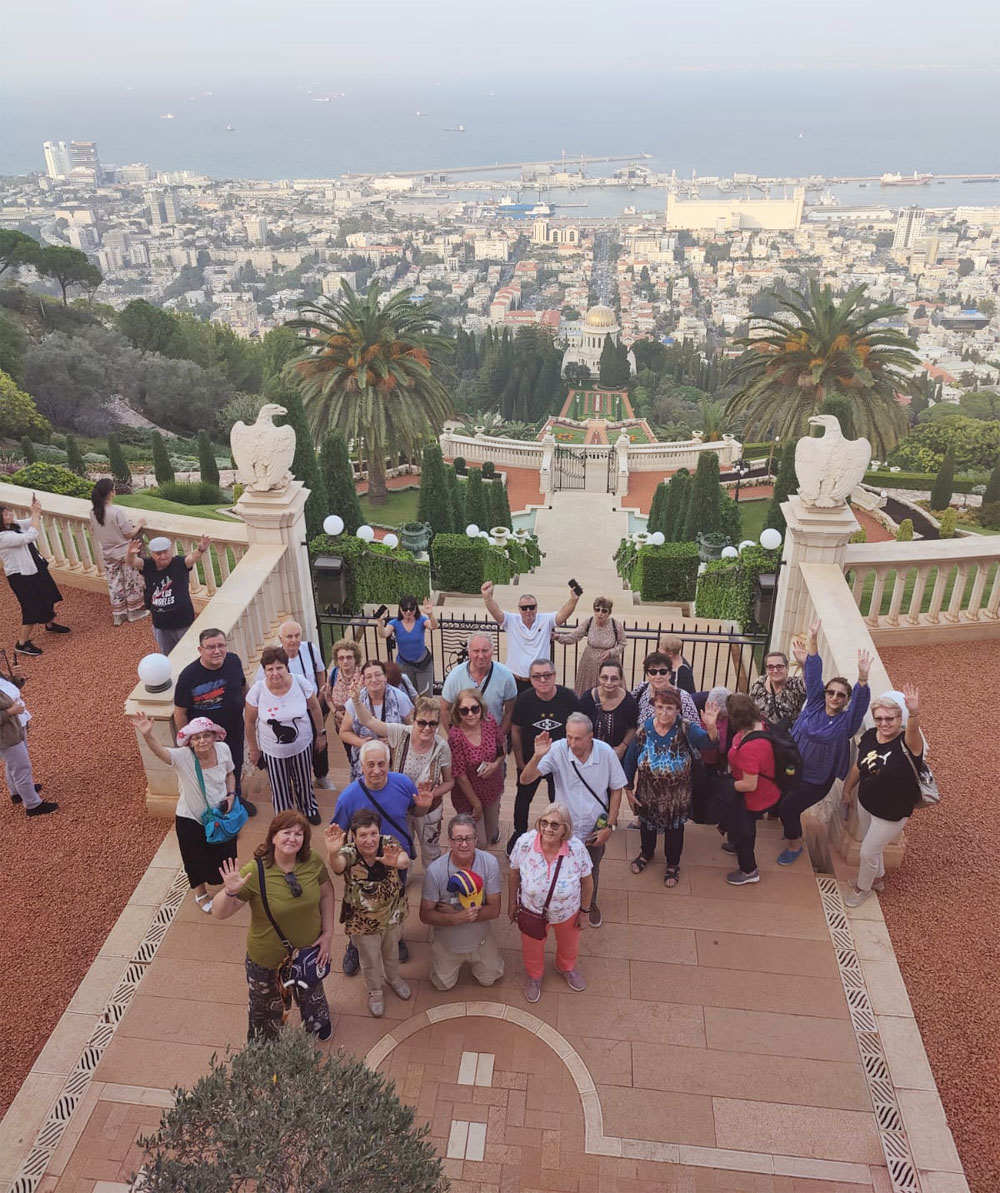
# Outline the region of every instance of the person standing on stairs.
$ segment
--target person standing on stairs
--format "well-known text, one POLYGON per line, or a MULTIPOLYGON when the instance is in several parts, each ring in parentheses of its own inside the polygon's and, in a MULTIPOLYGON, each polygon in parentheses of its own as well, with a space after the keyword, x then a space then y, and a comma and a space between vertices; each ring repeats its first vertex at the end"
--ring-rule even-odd
POLYGON ((518 693, 531 689, 530 670, 533 661, 549 654, 552 639, 556 626, 562 626, 574 613, 580 596, 570 584, 570 595, 564 605, 555 613, 539 613, 537 599, 530 592, 519 595, 517 613, 503 611, 493 598, 493 582, 487 581, 482 585, 481 590, 487 610, 507 635, 507 667, 514 673, 518 693))

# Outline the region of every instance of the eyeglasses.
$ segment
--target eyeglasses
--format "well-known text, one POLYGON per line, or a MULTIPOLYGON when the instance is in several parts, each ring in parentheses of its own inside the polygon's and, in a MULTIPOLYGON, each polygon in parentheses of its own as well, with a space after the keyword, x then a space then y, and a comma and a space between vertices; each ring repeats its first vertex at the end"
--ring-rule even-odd
POLYGON ((603 605, 593 605, 594 612, 605 612, 610 613, 611 611, 610 607, 603 605))
POLYGON ((778 664, 766 664, 764 668, 768 671, 778 671, 785 670, 788 664, 780 663, 778 664))
POLYGON ((554 820, 544 819, 540 819, 538 822, 539 826, 545 828, 561 829, 563 826, 563 822, 554 820))
POLYGON ((824 693, 828 696, 835 698, 846 700, 849 699, 849 694, 839 690, 831 689, 824 689, 824 693))
POLYGON ((462 836, 453 836, 449 839, 454 843, 459 844, 470 844, 475 842, 475 835, 464 835, 462 836))
POLYGON ((664 668, 651 668, 646 671, 646 675, 665 676, 670 674, 670 669, 664 668))
POLYGON ((878 724, 887 723, 892 723, 899 719, 898 715, 894 715, 879 717, 877 716, 873 717, 874 722, 878 724))
POLYGON ((298 898, 302 896, 303 892, 302 886, 295 873, 283 873, 284 879, 288 885, 294 898, 298 898))
POLYGON ((524 604, 518 606, 521 611, 532 611, 537 608, 537 604, 534 603, 530 604, 524 604))
POLYGON ((551 670, 543 672, 534 672, 530 677, 531 681, 545 679, 553 677, 555 674, 555 670, 551 670))
POLYGON ((479 704, 471 706, 461 706, 458 711, 461 716, 470 716, 482 713, 479 704))
POLYGON ((422 728, 435 727, 439 726, 439 720, 432 720, 421 719, 417 718, 415 722, 416 725, 422 728))

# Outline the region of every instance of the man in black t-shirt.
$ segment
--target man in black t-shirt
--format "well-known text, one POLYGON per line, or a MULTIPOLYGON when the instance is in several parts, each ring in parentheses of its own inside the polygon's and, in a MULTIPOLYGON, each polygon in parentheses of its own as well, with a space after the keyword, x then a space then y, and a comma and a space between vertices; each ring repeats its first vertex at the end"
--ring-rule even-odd
POLYGON ((145 583, 145 603, 151 612, 154 637, 161 653, 168 655, 196 618, 190 594, 189 573, 193 567, 208 551, 210 540, 207 535, 201 538, 197 547, 183 556, 174 554, 171 540, 161 535, 150 541, 150 556, 145 559, 140 558, 141 539, 132 540, 127 550, 125 564, 141 572, 145 583))
POLYGON ((175 727, 178 731, 196 717, 204 715, 226 730, 226 742, 233 757, 237 793, 251 816, 256 814, 257 808, 241 795, 241 773, 244 760, 245 734, 244 710, 247 687, 243 665, 238 655, 228 651, 226 634, 220 629, 211 628, 200 631, 198 648, 199 658, 183 669, 176 681, 173 712, 175 727))
MULTIPOLYGON (((511 729, 512 745, 518 776, 514 814, 514 831, 507 845, 508 855, 520 835, 527 831, 530 805, 542 777, 523 785, 519 779, 527 761, 533 756, 536 735, 547 731, 554 742, 565 738, 566 718, 580 708, 577 698, 571 689, 555 684, 555 667, 548 658, 539 658, 531 662, 529 670, 531 689, 521 692, 516 699, 511 729)), ((554 785, 552 776, 546 776, 550 803, 554 798, 554 785)))

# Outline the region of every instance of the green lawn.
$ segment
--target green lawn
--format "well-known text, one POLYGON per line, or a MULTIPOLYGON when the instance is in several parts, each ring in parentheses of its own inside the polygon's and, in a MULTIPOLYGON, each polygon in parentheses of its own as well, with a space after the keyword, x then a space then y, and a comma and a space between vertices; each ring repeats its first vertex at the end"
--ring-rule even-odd
POLYGON ((757 542, 761 532, 764 528, 767 510, 770 504, 770 499, 757 499, 739 501, 741 516, 742 530, 744 538, 757 542))
POLYGON ((161 498, 143 493, 134 493, 130 495, 116 496, 115 501, 119 505, 145 510, 227 521, 233 520, 224 516, 220 518, 219 509, 229 509, 231 502, 223 506, 205 505, 197 505, 191 506, 165 500, 161 498))
POLYGON ((959 528, 963 530, 967 530, 980 535, 991 536, 1000 535, 1000 530, 988 528, 968 523, 960 523, 959 528))
MULTIPOLYGON (((864 617, 869 614, 875 577, 873 572, 868 572, 860 596, 859 609, 864 617)), ((894 570, 886 573, 881 601, 880 614, 885 615, 889 612, 896 575, 894 570)), ((917 573, 915 568, 910 568, 904 586, 903 598, 900 607, 900 617, 907 616, 917 573)), ((928 612, 937 577, 937 569, 931 569, 926 582, 921 602, 921 612, 928 612)), ((954 565, 950 567, 941 603, 941 610, 948 608, 959 569, 954 565)), ((967 608, 976 578, 977 569, 973 567, 969 571, 960 607, 967 608)), ((985 600, 992 587, 998 565, 994 563, 989 566, 983 600, 985 600)), ((848 584, 853 587, 855 573, 849 570, 846 574, 848 584)))
POLYGON ((419 493, 418 489, 405 489, 403 490, 390 490, 385 504, 374 506, 365 494, 360 497, 361 508, 364 516, 368 522, 386 526, 399 527, 407 522, 416 521, 419 493))
POLYGON ((582 444, 585 442, 587 431, 583 428, 570 427, 556 422, 551 429, 558 444, 582 444))

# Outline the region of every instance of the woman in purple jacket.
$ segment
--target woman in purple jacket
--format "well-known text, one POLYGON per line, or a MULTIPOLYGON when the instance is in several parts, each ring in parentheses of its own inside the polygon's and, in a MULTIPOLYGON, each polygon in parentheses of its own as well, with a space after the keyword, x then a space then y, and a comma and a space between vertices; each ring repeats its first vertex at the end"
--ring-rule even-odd
POLYGON ((802 756, 803 770, 801 778, 782 798, 778 810, 787 844, 777 859, 780 865, 792 865, 803 850, 801 813, 825 798, 835 779, 846 777, 850 763, 850 741, 860 728, 869 706, 870 692, 867 681, 873 657, 865 650, 858 651, 858 681, 852 689, 847 679, 836 675, 824 684, 822 677, 822 662, 818 653, 817 637, 821 623, 817 618, 808 629, 808 653, 796 644, 793 649, 796 660, 802 666, 807 700, 792 729, 792 735, 802 756))

